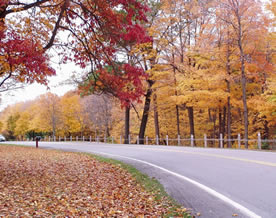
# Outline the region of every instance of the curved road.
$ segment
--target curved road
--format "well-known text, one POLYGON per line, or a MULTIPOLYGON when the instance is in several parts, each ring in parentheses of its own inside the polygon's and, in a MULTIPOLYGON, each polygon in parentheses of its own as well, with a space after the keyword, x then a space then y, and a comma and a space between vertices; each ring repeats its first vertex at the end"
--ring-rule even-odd
MULTIPOLYGON (((193 214, 201 213, 201 217, 230 217, 234 216, 243 217, 253 217, 276 218, 276 153, 268 152, 221 149, 211 149, 184 147, 169 146, 121 145, 98 143, 80 142, 39 142, 40 148, 50 148, 74 151, 87 152, 109 157, 123 161, 134 166, 141 171, 159 180, 169 194, 181 204, 188 208, 192 209, 193 214)), ((34 146, 35 142, 8 142, 11 144, 29 145, 34 146)))

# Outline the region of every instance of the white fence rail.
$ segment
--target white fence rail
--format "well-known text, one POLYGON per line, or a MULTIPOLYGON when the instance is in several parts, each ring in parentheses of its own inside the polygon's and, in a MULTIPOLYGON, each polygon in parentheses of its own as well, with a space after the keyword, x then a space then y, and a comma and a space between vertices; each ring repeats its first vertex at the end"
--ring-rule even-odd
MULTIPOLYGON (((207 147, 228 148, 226 147, 236 148, 240 149, 244 147, 245 142, 247 141, 250 148, 257 149, 271 149, 276 150, 276 139, 262 139, 260 133, 258 133, 258 137, 256 139, 252 139, 246 140, 247 139, 242 139, 239 133, 236 138, 232 138, 230 139, 224 138, 222 134, 220 134, 220 137, 215 139, 213 138, 208 138, 206 134, 204 134, 203 138, 196 138, 192 135, 188 138, 182 138, 180 135, 176 138, 170 138, 168 135, 160 139, 157 135, 154 139, 147 136, 143 139, 141 139, 137 136, 133 136, 129 135, 127 139, 128 144, 137 144, 156 145, 179 146, 204 147, 209 148, 207 147)), ((116 138, 111 136, 112 137, 103 137, 95 136, 97 137, 87 136, 83 136, 81 137, 77 136, 71 137, 73 136, 67 137, 62 136, 54 137, 48 136, 41 139, 43 141, 60 141, 71 142, 69 141, 95 142, 100 143, 100 142, 116 144, 123 144, 125 140, 122 136, 116 138)), ((33 140, 32 138, 27 140, 33 140)))

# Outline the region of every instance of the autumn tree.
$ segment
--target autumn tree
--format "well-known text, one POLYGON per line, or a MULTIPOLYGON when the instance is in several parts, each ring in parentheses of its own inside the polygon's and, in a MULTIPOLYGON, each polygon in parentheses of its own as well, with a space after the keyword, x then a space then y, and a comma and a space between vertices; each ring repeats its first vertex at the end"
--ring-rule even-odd
POLYGON ((102 134, 109 138, 110 135, 110 131, 112 127, 113 124, 112 111, 114 104, 114 103, 111 96, 105 95, 91 95, 85 97, 81 99, 81 104, 84 111, 87 116, 86 122, 88 127, 89 125, 94 127, 95 138, 97 136, 98 136, 102 134))
POLYGON ((137 0, 125 1, 126 0, 119 1, 115 0, 109 1, 96 1, 90 2, 84 1, 76 2, 69 0, 56 1, 52 0, 33 1, 26 3, 11 0, 9 1, 1 1, 0 9, 1 29, 0 27, 1 42, 1 79, 0 83, 2 90, 8 89, 11 85, 20 82, 31 83, 35 81, 44 84, 48 83, 46 77, 54 74, 54 70, 50 68, 48 64, 49 60, 46 51, 53 46, 58 49, 60 56, 63 55, 62 62, 73 61, 83 68, 89 68, 86 79, 83 86, 91 91, 91 87, 99 91, 109 92, 121 99, 123 104, 129 101, 137 100, 141 94, 141 84, 140 77, 144 76, 143 71, 138 67, 124 62, 118 61, 118 52, 123 48, 127 50, 131 44, 140 43, 151 40, 146 35, 141 23, 146 21, 145 12, 147 11, 147 7, 137 0), (60 40, 58 36, 60 32, 64 32, 68 41, 60 40), (133 86, 130 90, 125 84, 133 86), (23 24, 16 24, 19 19, 23 24), (69 48, 73 53, 68 52, 69 48))
MULTIPOLYGON (((86 2, 60 1, 57 5, 50 7, 53 2, 44 0, 34 7, 38 10, 34 11, 30 7, 23 12, 11 12, 15 17, 6 17, 4 26, 8 29, 14 27, 16 33, 21 37, 37 36, 36 40, 44 51, 54 46, 57 50, 63 62, 73 61, 84 69, 85 73, 78 81, 81 95, 89 95, 83 98, 76 97, 76 93, 68 93, 58 105, 58 127, 55 131, 62 135, 71 128, 66 134, 79 134, 104 135, 122 136, 125 124, 125 141, 130 133, 140 137, 139 143, 144 143, 145 136, 164 138, 167 134, 175 139, 179 135, 186 138, 192 134, 197 138, 202 138, 203 134, 215 139, 221 136, 228 139, 227 147, 239 146, 233 141, 242 132, 246 143, 249 138, 256 138, 259 131, 264 138, 271 138, 275 133, 275 106, 276 100, 275 79, 275 34, 273 27, 275 23, 275 1, 269 2, 265 13, 258 1, 217 0, 199 1, 194 0, 186 1, 177 0, 147 1, 100 1, 86 2), (24 25, 18 26, 13 22, 20 17, 24 25), (58 39, 61 32, 65 37, 65 41, 58 39), (36 20, 30 16, 31 12, 40 18, 36 20), (46 34, 39 35, 39 29, 46 34), (147 11, 146 4, 151 10, 147 11), (91 95, 93 93, 105 95, 91 95)), ((23 135, 23 123, 32 131, 39 131, 41 123, 45 123, 37 113, 26 123, 29 111, 43 111, 45 107, 35 103, 30 109, 15 110, 0 117, 6 130, 7 123, 4 117, 14 116, 17 112, 21 116, 16 122, 15 132, 23 135)), ((23 7, 28 4, 21 4, 9 6, 9 8, 23 7)), ((250 141, 245 147, 254 148, 254 144, 250 141)), ((50 125, 42 131, 52 131, 50 125)), ((196 146, 203 146, 198 139, 196 146)), ((214 142, 210 146, 219 146, 214 142)))
POLYGON ((62 127, 62 131, 63 131, 65 136, 66 135, 72 136, 72 134, 76 134, 80 133, 82 137, 83 136, 86 126, 85 124, 86 114, 82 107, 81 102, 80 96, 75 94, 76 93, 69 92, 61 98, 59 106, 60 114, 60 118, 59 122, 62 127))
MULTIPOLYGON (((93 92, 108 92, 119 98, 122 102, 122 105, 126 105, 131 101, 138 100, 142 92, 141 77, 145 76, 142 69, 128 62, 125 55, 130 49, 131 45, 144 42, 150 40, 140 23, 146 21, 145 13, 147 8, 137 0, 125 1, 112 1, 97 1, 90 4, 86 2, 72 3, 70 9, 68 9, 69 18, 80 21, 80 25, 73 25, 71 22, 61 27, 70 33, 69 42, 75 55, 72 58, 74 62, 84 68, 89 67, 80 88, 84 94, 89 94, 93 92), (125 59, 116 56, 121 51, 125 59), (95 12, 96 7, 99 13, 95 12)), ((68 59, 66 56, 64 60, 68 59)))
POLYGON ((3 127, 4 123, 3 125, 3 122, 0 121, 0 133, 2 131, 3 127))
POLYGON ((40 106, 39 116, 40 124, 40 129, 46 132, 51 132, 53 137, 55 137, 58 130, 60 129, 61 125, 61 115, 60 98, 56 95, 51 93, 47 93, 44 95, 40 96, 39 102, 40 106))
MULTIPOLYGON (((53 2, 48 0, 40 1, 33 1, 26 3, 10 0, 5 0, 0 2, 0 83, 0 92, 20 87, 20 83, 31 83, 36 82, 44 84, 47 84, 47 76, 55 75, 55 71, 49 65, 49 57, 46 52, 46 48, 50 48, 56 35, 55 30, 50 38, 52 28, 48 22, 42 22, 46 15, 42 15, 42 11, 50 9, 53 2), (17 23, 19 19, 21 23, 17 23)), ((54 19, 52 15, 50 20, 54 19)), ((55 24, 58 25, 58 20, 55 24)))
MULTIPOLYGON (((198 41, 206 25, 210 19, 210 17, 207 12, 209 7, 208 3, 193 1, 163 1, 160 14, 156 23, 157 24, 156 28, 159 29, 163 28, 162 32, 158 36, 160 44, 160 52, 159 56, 162 61, 161 62, 166 66, 160 74, 160 78, 156 73, 156 79, 161 81, 154 86, 165 87, 164 84, 167 83, 168 93, 171 93, 166 97, 183 95, 181 91, 179 77, 178 75, 183 75, 184 78, 190 75, 192 76, 197 67, 192 60, 192 52, 196 50, 196 46, 198 46, 198 41)), ((178 101, 178 104, 174 99, 177 135, 181 135, 180 128, 180 112, 183 108, 187 109, 189 117, 190 134, 195 135, 194 120, 194 111, 192 102, 187 103, 178 101)))
POLYGON ((15 139, 15 131, 17 126, 16 123, 19 118, 20 118, 20 114, 18 113, 14 114, 13 116, 13 114, 8 117, 7 122, 7 126, 8 138, 11 139, 15 139))
MULTIPOLYGON (((159 34, 163 34, 164 29, 160 28, 159 30, 156 26, 158 22, 158 15, 160 11, 161 2, 157 1, 148 1, 148 4, 151 9, 150 13, 148 13, 148 18, 149 22, 147 24, 147 31, 152 40, 151 42, 143 43, 139 44, 134 47, 133 52, 138 59, 140 64, 143 68, 147 74, 146 85, 146 90, 144 94, 145 97, 144 102, 144 106, 138 135, 140 144, 144 144, 145 134, 149 116, 150 110, 152 103, 153 90, 153 86, 155 83, 154 74, 160 70, 161 66, 159 62, 158 54, 160 53, 160 48, 162 43, 160 39, 159 34)), ((159 135, 158 118, 158 114, 155 109, 155 125, 156 135, 160 136, 159 135)), ((157 109, 156 103, 154 108, 157 109)))
POLYGON ((245 140, 245 147, 248 148, 248 136, 249 132, 248 128, 249 124, 248 111, 248 105, 247 101, 248 95, 248 91, 247 86, 251 71, 249 67, 251 65, 252 67, 252 59, 254 59, 254 49, 256 48, 256 44, 252 40, 256 35, 256 33, 265 33, 264 31, 267 23, 261 10, 260 2, 256 1, 243 1, 229 0, 220 2, 220 10, 222 10, 222 14, 219 14, 219 18, 226 22, 229 26, 229 28, 232 28, 234 33, 233 37, 236 45, 239 51, 239 60, 241 76, 242 97, 243 107, 244 136, 245 140))
POLYGON ((17 137, 18 135, 21 140, 24 136, 29 130, 31 118, 31 115, 27 112, 29 111, 24 111, 22 112, 21 113, 19 118, 16 122, 15 134, 17 137))
POLYGON ((148 10, 146 6, 135 0, 129 1, 108 1, 94 2, 102 13, 100 16, 94 15, 94 5, 82 3, 80 5, 82 9, 86 9, 81 13, 74 13, 71 15, 80 20, 81 24, 84 28, 84 31, 75 27, 77 26, 69 25, 64 28, 69 31, 73 38, 76 38, 77 44, 73 44, 73 51, 75 52, 74 61, 82 67, 89 66, 89 69, 79 87, 83 95, 88 95, 94 93, 109 93, 121 100, 122 106, 126 108, 126 135, 128 135, 129 129, 129 111, 131 103, 139 100, 143 93, 143 86, 142 81, 146 76, 143 69, 131 58, 130 52, 132 47, 136 44, 143 43, 151 41, 151 38, 147 36, 141 24, 146 22, 145 12, 148 10), (89 17, 88 22, 80 19, 83 15, 89 17))

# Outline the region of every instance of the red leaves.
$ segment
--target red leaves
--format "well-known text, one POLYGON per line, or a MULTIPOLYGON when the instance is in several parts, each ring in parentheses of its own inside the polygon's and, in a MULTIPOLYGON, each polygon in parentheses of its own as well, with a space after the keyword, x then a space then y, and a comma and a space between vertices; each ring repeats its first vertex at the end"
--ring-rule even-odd
POLYGON ((1 0, 0 3, 0 13, 2 11, 1 8, 7 6, 7 5, 9 2, 9 0, 1 0))
MULTIPOLYGON (((137 44, 151 41, 151 38, 147 36, 146 32, 142 26, 146 19, 146 13, 149 9, 139 0, 96 0, 94 1, 66 1, 60 5, 50 1, 41 2, 33 5, 31 4, 25 8, 33 9, 38 8, 43 6, 43 10, 38 9, 39 12, 33 12, 37 17, 39 28, 35 27, 36 21, 24 16, 31 16, 31 13, 27 12, 21 16, 27 25, 17 25, 13 22, 7 22, 8 30, 0 27, 0 62, 7 63, 4 69, 0 69, 7 75, 11 75, 15 81, 31 83, 35 81, 46 84, 47 82, 46 77, 54 74, 54 70, 48 66, 49 58, 41 47, 48 48, 58 43, 57 49, 62 49, 63 61, 72 60, 84 70, 91 66, 90 72, 94 71, 100 73, 101 90, 114 94, 123 102, 136 100, 143 94, 141 80, 144 75, 141 69, 136 67, 125 69, 122 63, 118 63, 118 52, 120 56, 124 55, 126 60, 130 48, 137 44), (68 37, 68 42, 59 41, 55 36, 58 30, 67 31, 68 37), (115 69, 111 71, 102 70, 107 66, 111 66, 115 69), (44 18, 50 16, 49 22, 44 18), (15 33, 16 28, 21 35, 15 33), (37 36, 37 39, 32 37, 37 36), (68 51, 69 48, 72 52, 68 51)), ((94 82, 85 85, 91 85, 88 89, 93 88, 94 82)), ((5 20, 0 25, 4 25, 5 20)))
POLYGON ((144 71, 140 68, 129 64, 123 64, 115 70, 110 67, 97 71, 98 77, 95 79, 93 76, 88 83, 84 83, 79 86, 80 92, 85 95, 91 94, 91 87, 93 87, 93 92, 102 91, 111 93, 115 96, 120 99, 122 106, 129 106, 130 102, 139 101, 140 97, 144 94, 143 84, 142 81, 147 78, 147 76, 144 71))
POLYGON ((138 101, 139 97, 143 95, 143 88, 142 81, 145 75, 142 69, 134 66, 130 67, 126 62, 130 47, 132 47, 136 44, 148 42, 152 40, 147 34, 145 30, 142 26, 146 19, 146 15, 147 7, 138 0, 106 0, 102 1, 94 1, 90 4, 83 2, 72 9, 78 14, 77 10, 83 12, 84 16, 82 16, 81 24, 74 27, 70 27, 70 31, 77 38, 73 47, 74 55, 72 55, 76 64, 83 68, 91 67, 91 69, 88 77, 80 87, 81 94, 90 94, 97 91, 110 93, 119 98, 123 105, 128 104, 133 101, 138 101), (117 61, 119 56, 125 61, 117 61), (108 70, 105 68, 113 68, 108 70))
POLYGON ((135 42, 139 44, 145 43, 152 42, 152 38, 146 35, 144 28, 137 24, 129 26, 126 29, 126 33, 124 34, 122 34, 122 38, 129 43, 133 43, 135 42))
POLYGON ((32 83, 35 81, 43 84, 47 84, 47 76, 55 75, 55 71, 49 65, 49 58, 39 43, 33 40, 28 38, 22 39, 18 34, 13 31, 5 33, 4 28, 0 28, 0 62, 2 66, 1 69, 1 75, 3 79, 10 74, 12 79, 19 82, 23 82, 32 83))
POLYGON ((12 147, 0 146, 0 214, 3 216, 22 216, 49 217, 57 215, 63 217, 129 217, 147 216, 150 217, 160 217, 170 209, 165 201, 159 200, 154 200, 154 196, 143 189, 125 170, 113 165, 99 162, 85 155, 83 155, 46 150, 39 150, 30 148, 12 147))

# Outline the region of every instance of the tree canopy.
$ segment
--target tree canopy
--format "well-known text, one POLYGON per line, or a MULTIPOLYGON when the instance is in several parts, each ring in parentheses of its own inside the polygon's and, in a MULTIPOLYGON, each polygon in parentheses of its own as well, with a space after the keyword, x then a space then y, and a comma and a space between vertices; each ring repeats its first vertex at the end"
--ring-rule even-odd
POLYGON ((20 83, 31 83, 35 82, 47 84, 47 76, 51 76, 55 74, 55 70, 50 67, 48 49, 53 48, 58 51, 58 54, 62 62, 73 61, 82 68, 86 68, 87 74, 83 77, 84 82, 80 85, 85 95, 91 91, 102 91, 111 93, 121 99, 122 103, 126 102, 126 98, 137 101, 142 93, 142 85, 141 80, 145 75, 143 70, 139 67, 125 61, 124 57, 122 61, 118 61, 118 53, 124 50, 124 53, 129 53, 131 45, 147 42, 151 40, 147 35, 142 25, 147 20, 145 14, 148 8, 138 0, 109 0, 99 1, 47 0, 36 0, 30 1, 7 0, 1 1, 0 10, 0 44, 1 46, 0 57, 1 64, 0 81, 1 92, 17 86, 20 83))
MULTIPOLYGON (((178 0, 143 1, 135 0, 84 0, 80 1, 68 0, 35 0, 26 2, 18 0, 1 1, 0 10, 0 45, 0 91, 8 90, 13 84, 39 82, 47 85, 47 77, 55 74, 49 63, 51 51, 56 51, 62 63, 73 62, 85 70, 78 82, 78 91, 81 97, 96 93, 104 93, 108 103, 93 96, 88 96, 89 101, 70 95, 57 100, 57 125, 48 123, 46 130, 55 134, 55 129, 59 132, 62 125, 65 134, 72 132, 83 132, 87 126, 97 126, 96 131, 114 132, 122 136, 123 120, 121 106, 125 106, 125 139, 130 133, 137 134, 143 144, 145 135, 164 137, 168 134, 175 138, 179 135, 183 137, 192 135, 196 138, 206 134, 214 139, 222 136, 227 142, 227 147, 234 147, 233 138, 237 138, 239 133, 244 140, 244 147, 250 147, 248 140, 261 132, 264 139, 275 136, 276 94, 275 53, 276 43, 275 24, 276 6, 274 0, 270 0, 265 4, 258 0, 192 0, 188 1, 178 0), (93 101, 108 109, 100 114, 106 118, 99 120, 100 115, 93 117, 93 101), (131 126, 129 131, 129 114, 131 118, 131 126), (110 95, 120 100, 111 100, 110 95), (73 107, 72 102, 77 106, 73 107)), ((3 129, 20 134, 21 127, 28 118, 28 113, 22 112, 12 113, 9 121, 3 121, 3 129)), ((40 123, 33 120, 30 125, 34 129, 44 129, 33 124, 40 123)), ((45 99, 51 98, 48 94, 45 99)))

